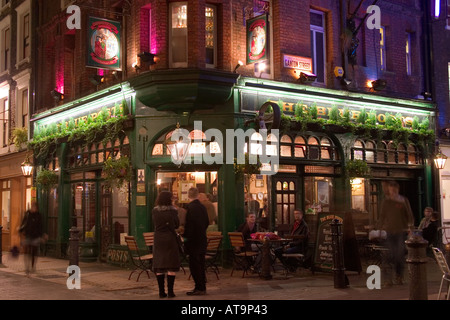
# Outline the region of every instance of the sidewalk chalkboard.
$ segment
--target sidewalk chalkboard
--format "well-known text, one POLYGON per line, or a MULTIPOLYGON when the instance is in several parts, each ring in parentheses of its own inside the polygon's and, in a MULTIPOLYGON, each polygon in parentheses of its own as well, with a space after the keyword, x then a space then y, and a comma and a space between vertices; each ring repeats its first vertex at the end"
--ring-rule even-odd
POLYGON ((314 253, 312 271, 318 271, 331 272, 333 268, 333 257, 332 236, 331 223, 336 219, 343 223, 342 230, 343 235, 344 257, 344 264, 346 270, 361 272, 362 268, 353 225, 351 213, 322 213, 318 214, 316 241, 314 253))

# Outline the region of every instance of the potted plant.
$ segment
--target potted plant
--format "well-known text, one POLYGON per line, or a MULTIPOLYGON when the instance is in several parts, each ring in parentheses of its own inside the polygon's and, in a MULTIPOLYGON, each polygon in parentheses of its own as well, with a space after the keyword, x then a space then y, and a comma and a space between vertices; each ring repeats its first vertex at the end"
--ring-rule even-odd
POLYGON ((371 176, 370 175, 370 168, 367 163, 366 161, 360 160, 351 160, 346 163, 345 169, 345 173, 348 178, 353 178, 358 177, 362 178, 371 176))
POLYGON ((48 191, 57 186, 58 182, 58 174, 55 172, 50 170, 44 169, 40 171, 39 172, 36 177, 36 182, 43 190, 48 191))
POLYGON ((132 170, 130 161, 128 157, 122 157, 119 159, 112 159, 110 156, 104 163, 102 171, 102 174, 107 184, 112 187, 116 187, 120 189, 125 183, 130 183, 132 175, 132 170))
POLYGON ((27 128, 23 127, 25 128, 15 128, 12 133, 11 142, 15 145, 17 150, 22 150, 26 148, 26 144, 28 141, 28 132, 27 128))

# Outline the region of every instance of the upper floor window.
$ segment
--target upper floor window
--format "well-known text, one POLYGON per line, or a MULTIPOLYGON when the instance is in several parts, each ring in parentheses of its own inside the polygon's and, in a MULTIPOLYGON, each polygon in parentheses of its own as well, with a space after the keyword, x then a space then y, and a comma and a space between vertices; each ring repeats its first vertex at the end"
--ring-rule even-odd
POLYGON ((205 34, 206 56, 206 67, 215 67, 217 63, 216 64, 217 56, 217 38, 216 7, 211 5, 206 5, 205 14, 205 34))
POLYGON ((325 83, 326 65, 326 46, 325 23, 325 14, 319 11, 311 10, 310 13, 310 23, 311 45, 311 55, 313 62, 313 72, 317 77, 317 83, 325 83))
POLYGON ((283 158, 291 157, 299 159, 320 160, 339 160, 339 156, 335 145, 327 136, 296 136, 294 140, 290 135, 283 135, 280 140, 280 156, 283 158))
POLYGON ((380 29, 380 64, 381 70, 386 70, 386 29, 383 25, 380 29))
POLYGON ((18 65, 25 60, 30 58, 31 48, 31 37, 30 39, 31 29, 30 0, 26 0, 16 9, 17 13, 17 24, 18 28, 17 33, 17 57, 18 65))
POLYGON ((25 89, 21 91, 20 96, 21 100, 20 102, 22 107, 21 110, 21 123, 23 127, 27 127, 28 126, 29 114, 29 100, 28 93, 29 93, 28 89, 25 89))
POLYGON ((12 19, 8 16, 0 21, 0 73, 2 74, 6 72, 10 69, 11 53, 11 31, 10 20, 12 19))
POLYGON ((9 106, 9 102, 8 98, 3 98, 5 99, 0 100, 0 111, 1 123, 2 131, 1 129, 2 141, 2 145, 3 147, 7 147, 9 142, 9 119, 10 117, 9 112, 10 114, 9 106))
POLYGON ((169 19, 170 23, 169 30, 169 46, 170 66, 175 68, 180 67, 187 67, 188 59, 188 34, 187 15, 188 13, 187 2, 175 2, 170 4, 170 14, 169 19))
POLYGON ((406 69, 407 75, 411 75, 412 74, 411 55, 411 33, 407 32, 406 35, 406 69))
POLYGON ((450 0, 447 0, 447 24, 446 29, 450 30, 450 0))

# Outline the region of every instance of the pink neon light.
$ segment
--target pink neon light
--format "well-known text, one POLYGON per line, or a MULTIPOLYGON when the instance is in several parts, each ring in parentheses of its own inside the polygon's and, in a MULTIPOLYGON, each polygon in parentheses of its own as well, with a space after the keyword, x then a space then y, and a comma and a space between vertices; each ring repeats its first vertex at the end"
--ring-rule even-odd
POLYGON ((98 75, 103 76, 104 76, 104 69, 98 69, 98 75))

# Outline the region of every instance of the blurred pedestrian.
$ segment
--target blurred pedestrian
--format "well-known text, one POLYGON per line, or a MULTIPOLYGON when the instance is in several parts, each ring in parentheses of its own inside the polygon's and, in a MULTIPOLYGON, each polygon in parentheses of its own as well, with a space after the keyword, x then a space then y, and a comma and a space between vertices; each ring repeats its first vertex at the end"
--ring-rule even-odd
POLYGON ((43 234, 42 227, 42 220, 41 215, 39 212, 37 203, 33 201, 29 210, 26 211, 20 227, 19 232, 24 238, 23 242, 25 255, 25 269, 27 276, 36 270, 37 259, 39 251, 39 247, 42 241, 46 240, 46 235, 43 234))
POLYGON ((175 297, 174 290, 174 286, 176 275, 180 268, 181 264, 177 239, 177 235, 175 230, 179 227, 179 221, 177 209, 172 204, 172 193, 163 190, 159 195, 156 201, 156 206, 152 212, 152 216, 155 234, 154 235, 153 260, 153 267, 156 274, 159 288, 159 295, 161 299, 167 297, 171 298, 175 297), (165 292, 165 274, 167 274, 167 281, 168 293, 165 292))
POLYGON ((195 289, 186 293, 190 296, 199 295, 206 295, 206 290, 205 257, 207 245, 206 231, 209 225, 209 220, 207 210, 201 203, 198 198, 199 193, 197 188, 192 188, 188 190, 188 195, 190 202, 187 209, 185 230, 184 234, 185 240, 185 246, 186 252, 189 256, 189 268, 195 283, 195 289))
POLYGON ((216 217, 216 210, 213 204, 205 193, 199 193, 198 199, 205 207, 206 208, 209 220, 209 224, 211 225, 215 223, 216 217))
MULTIPOLYGON (((379 228, 386 231, 387 235, 387 239, 386 240, 389 251, 389 262, 393 265, 395 273, 395 279, 397 284, 403 284, 403 273, 404 269, 406 248, 405 241, 408 233, 414 225, 414 220, 410 204, 407 198, 399 194, 399 184, 395 181, 388 182, 386 197, 382 203, 380 217, 378 224, 379 228)), ((385 285, 388 286, 392 285, 392 275, 386 275, 386 276, 391 278, 385 279, 385 285)))
MULTIPOLYGON (((436 247, 437 245, 437 239, 439 224, 439 218, 437 213, 433 211, 433 208, 427 206, 424 210, 424 217, 421 221, 418 228, 422 233, 423 238, 428 241, 428 245, 436 247)), ((430 254, 430 252, 432 251, 428 250, 430 254)))

